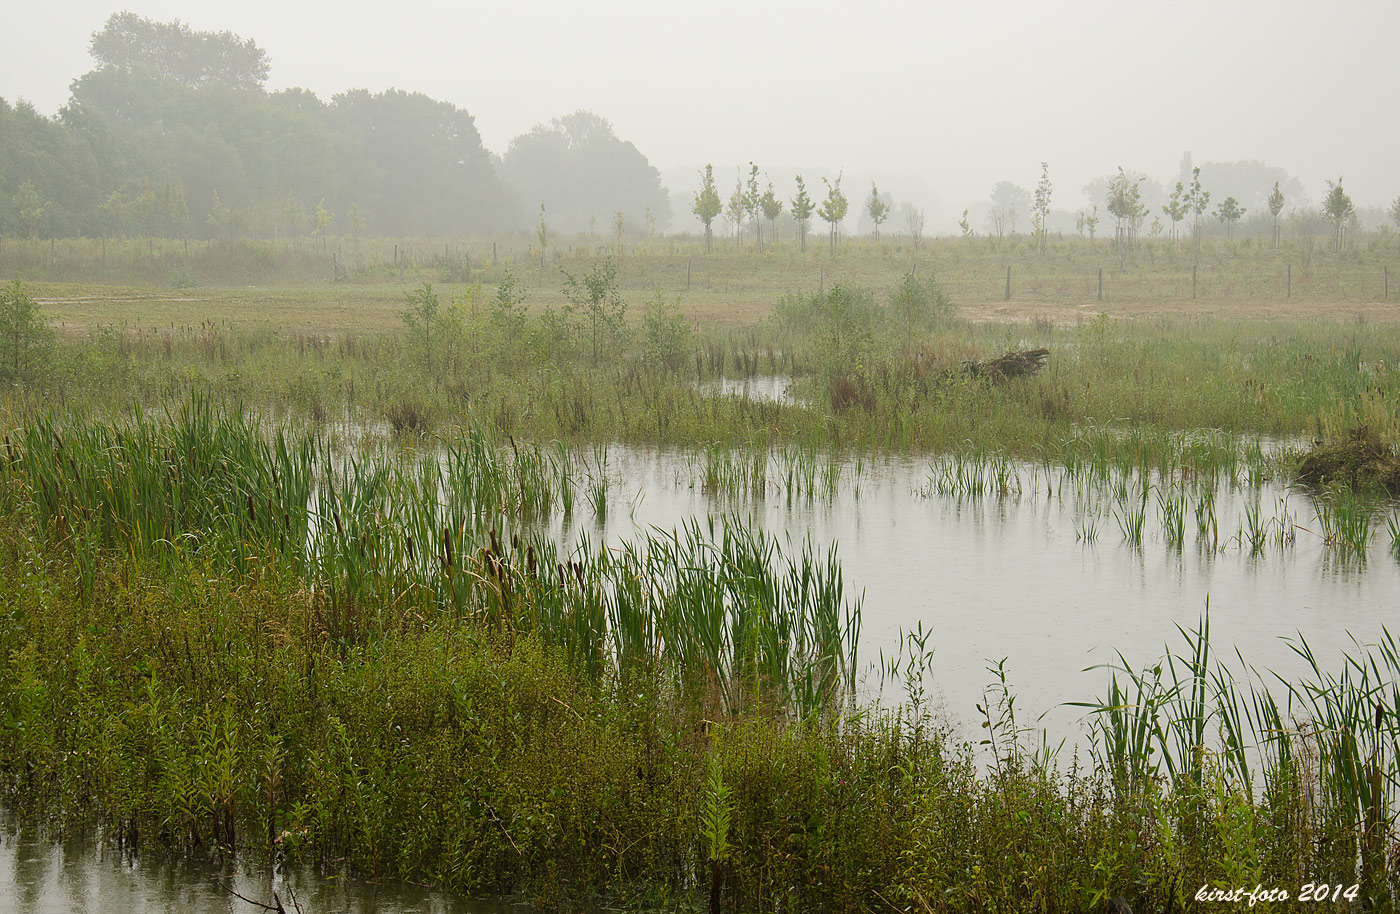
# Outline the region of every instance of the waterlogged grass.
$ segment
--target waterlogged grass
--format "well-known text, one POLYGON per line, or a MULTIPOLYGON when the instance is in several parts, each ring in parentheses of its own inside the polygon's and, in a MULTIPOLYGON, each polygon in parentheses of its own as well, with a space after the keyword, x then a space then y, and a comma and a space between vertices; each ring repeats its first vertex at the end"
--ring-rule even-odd
MULTIPOLYGON (((1092 769, 1068 760, 1060 770, 1017 721, 1003 681, 990 689, 984 747, 962 742, 930 706, 870 709, 803 721, 769 713, 709 713, 644 668, 592 676, 564 648, 527 635, 505 636, 449 614, 411 620, 356 642, 334 637, 313 591, 273 569, 235 581, 192 558, 162 569, 113 553, 89 591, 85 572, 11 516, 2 527, 5 615, 0 626, 0 785, 9 806, 73 825, 100 822, 131 850, 276 856, 372 878, 405 877, 472 893, 520 893, 543 904, 700 908, 714 891, 721 910, 868 909, 872 897, 935 911, 1006 909, 1078 912, 1122 895, 1137 909, 1161 910, 1203 885, 1354 883, 1384 908, 1395 874, 1377 863, 1397 838, 1386 811, 1395 800, 1395 645, 1358 646, 1345 672, 1294 683, 1278 698, 1213 664, 1205 641, 1168 656, 1155 671, 1118 670, 1105 702, 1093 704, 1092 769)), ((910 676, 917 681, 932 654, 925 639, 910 676)))
POLYGON ((197 399, 168 415, 108 424, 73 415, 40 417, 8 434, 1 476, 8 511, 28 517, 46 541, 70 554, 92 589, 102 560, 115 552, 166 569, 197 558, 215 573, 245 576, 271 568, 294 576, 313 592, 331 637, 354 644, 421 619, 445 615, 500 633, 537 636, 564 649, 583 670, 644 668, 668 676, 683 690, 698 690, 732 711, 756 700, 803 714, 819 713, 853 687, 860 604, 847 599, 835 553, 818 554, 808 542, 788 558, 773 538, 733 519, 713 519, 607 550, 584 543, 566 555, 534 525, 554 512, 574 510, 572 491, 582 485, 599 517, 606 508, 606 456, 600 449, 586 480, 567 451, 492 442, 481 432, 466 432, 420 453, 338 453, 315 431, 263 430, 197 399))
POLYGON ((1295 546, 1300 531, 1318 538, 1329 553, 1346 562, 1365 564, 1373 542, 1388 533, 1391 553, 1396 553, 1397 521, 1375 492, 1359 493, 1344 485, 1314 489, 1292 487, 1275 496, 1273 504, 1264 502, 1265 484, 1286 481, 1289 468, 1296 463, 1295 452, 1284 446, 1266 450, 1257 439, 1235 440, 1217 433, 1164 435, 1148 441, 1142 433, 1119 435, 1092 430, 1082 431, 1036 461, 1019 460, 1004 451, 968 447, 940 455, 929 462, 926 481, 912 493, 925 498, 1040 500, 1071 503, 1075 508, 1075 539, 1088 545, 1097 542, 1102 531, 1115 524, 1128 546, 1140 550, 1153 532, 1169 550, 1180 551, 1189 542, 1188 529, 1193 530, 1195 548, 1211 554, 1235 547, 1256 557, 1271 549, 1283 554, 1295 546), (1219 517, 1216 497, 1231 490, 1243 493, 1242 513, 1232 519, 1219 517), (1301 523, 1290 499, 1300 491, 1315 512, 1311 524, 1301 523))
MULTIPOLYGON (((1154 670, 1115 669, 1107 700, 1090 704, 1092 772, 1057 758, 1018 717, 1003 665, 993 667, 981 741, 964 742, 918 691, 934 652, 925 633, 910 635, 888 674, 910 690, 909 705, 849 707, 860 607, 847 600, 836 554, 772 540, 731 521, 695 522, 610 550, 586 542, 567 556, 530 532, 532 520, 589 504, 562 493, 591 487, 608 459, 466 433, 439 447, 371 454, 341 453, 315 431, 265 427, 197 403, 116 423, 57 413, 11 428, 3 459, 0 535, 0 784, 10 805, 67 822, 100 822, 130 846, 290 856, 373 877, 400 876, 476 893, 521 892, 546 903, 697 907, 714 897, 722 910, 869 909, 874 899, 923 910, 1090 910, 1119 895, 1148 911, 1181 902, 1192 886, 1319 881, 1362 885, 1368 898, 1387 904, 1394 874, 1379 863, 1394 844, 1399 653, 1387 634, 1378 646, 1358 645, 1341 674, 1329 675, 1301 641, 1313 678, 1253 689, 1268 673, 1213 665, 1207 627, 1154 670)), ((981 497, 998 497, 997 473, 982 473, 981 497)), ((1143 477, 1135 471, 1120 486, 1134 500, 1143 477)), ((1183 487, 1167 496, 1184 518, 1183 487)), ((808 457, 789 458, 801 479, 808 457)))
MULTIPOLYGON (((607 324, 608 346, 593 345, 603 325, 578 306, 537 299, 516 285, 414 291, 414 302, 435 302, 430 324, 403 322, 414 313, 403 294, 373 329, 275 330, 216 320, 217 300, 187 321, 152 326, 101 324, 82 334, 62 334, 53 367, 13 393, 13 401, 87 403, 98 409, 174 401, 199 393, 230 405, 252 404, 303 421, 412 437, 477 423, 520 440, 639 443, 698 447, 714 443, 845 451, 945 452, 965 447, 1000 449, 1022 458, 1074 456, 1099 467, 1121 458, 1148 465, 1184 449, 1174 438, 1193 436, 1187 462, 1207 465, 1255 437, 1336 439, 1363 424, 1387 442, 1399 441, 1400 328, 1391 323, 1271 322, 1220 319, 1131 321, 1081 315, 1072 323, 964 324, 939 280, 922 273, 870 289, 839 286, 804 295, 774 296, 774 318, 722 327, 657 292, 629 302, 625 319, 607 324), (1050 350, 1046 367, 1034 376, 1001 382, 968 376, 962 363, 1032 346, 1050 350), (706 386, 720 377, 793 376, 800 400, 775 402, 709 394, 706 386)), ((289 308, 295 295, 268 307, 289 308)))
MULTIPOLYGON (((1115 663, 1105 699, 1080 705, 1093 713, 1093 760, 1104 770, 1111 771, 1119 794, 1146 794, 1158 807, 1157 822, 1174 821, 1181 834, 1212 842, 1227 860, 1228 885, 1316 881, 1306 868, 1311 865, 1359 883, 1373 904, 1393 905, 1393 869, 1389 861, 1396 844, 1394 817, 1400 795, 1400 723, 1400 649, 1387 629, 1375 644, 1354 643, 1339 673, 1325 668, 1300 634, 1292 646, 1310 672, 1295 682, 1252 668, 1238 652, 1234 664, 1217 660, 1212 652, 1208 612, 1197 629, 1183 630, 1184 649, 1168 651, 1162 661, 1145 670, 1115 663), (1268 836, 1286 831, 1305 838, 1317 855, 1306 864, 1297 849, 1281 850, 1268 836)), ((1161 865, 1170 873, 1191 853, 1189 838, 1161 844, 1161 865)))

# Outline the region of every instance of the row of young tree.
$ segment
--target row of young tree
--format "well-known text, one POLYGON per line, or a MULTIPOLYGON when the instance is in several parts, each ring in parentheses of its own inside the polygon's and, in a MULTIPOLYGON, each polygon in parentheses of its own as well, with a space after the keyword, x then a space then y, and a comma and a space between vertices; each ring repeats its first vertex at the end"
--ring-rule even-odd
MULTIPOLYGON (((1093 182, 1084 189, 1087 196, 1100 199, 1113 224, 1115 249, 1128 249, 1137 244, 1149 217, 1153 217, 1147 232, 1153 239, 1165 233, 1174 247, 1187 230, 1197 249, 1212 219, 1223 227, 1227 239, 1233 238, 1234 229, 1250 210, 1237 197, 1228 194, 1211 208, 1212 192, 1203 185, 1201 167, 1191 165, 1188 155, 1182 166, 1189 171, 1157 208, 1148 202, 1143 191, 1147 176, 1120 168, 1115 175, 1093 182)), ((993 188, 988 213, 988 231, 1000 241, 1008 234, 1015 235, 1019 213, 1032 212, 1032 234, 1043 251, 1046 237, 1051 189, 1047 163, 1042 163, 1042 177, 1033 197, 1012 182, 1000 182, 993 188)), ((1356 207, 1340 179, 1327 181, 1327 191, 1319 208, 1294 207, 1292 220, 1304 224, 1320 221, 1330 222, 1334 249, 1341 250, 1348 234, 1358 225, 1356 207)), ((1283 214, 1292 196, 1301 196, 1301 185, 1285 175, 1275 178, 1259 208, 1269 211, 1272 242, 1276 248, 1280 243, 1283 214)), ((1082 236, 1096 238, 1101 220, 1098 202, 1075 213, 1075 230, 1082 236)), ((1385 213, 1400 229, 1400 197, 1396 197, 1385 213)), ((966 209, 960 225, 965 236, 973 234, 966 209)), ((1267 169, 1257 163, 1238 163, 1247 170, 1262 172, 1267 169)), ((1281 169, 1267 170, 1282 174, 1281 169)))
MULTIPOLYGON (((714 221, 722 216, 733 229, 737 241, 745 223, 754 225, 756 247, 763 249, 763 220, 770 224, 770 237, 776 238, 777 221, 787 205, 797 231, 799 250, 805 253, 811 220, 814 215, 828 224, 829 251, 835 255, 839 238, 840 226, 850 211, 850 200, 842 189, 842 173, 833 180, 822 176, 827 195, 818 203, 808 192, 802 174, 795 176, 796 194, 786 202, 778 196, 771 180, 760 190, 760 169, 751 161, 747 180, 739 176, 727 202, 722 200, 715 181, 713 165, 707 164, 703 173, 700 188, 694 195, 692 212, 704 226, 707 253, 712 247, 714 221)), ((877 184, 872 181, 870 193, 863 206, 875 227, 875 238, 893 209, 890 199, 879 191, 877 184)), ((918 230, 922 232, 923 214, 919 210, 918 230)))
POLYGON ((593 212, 623 211, 637 221, 648 208, 664 222, 670 207, 658 173, 634 145, 617 138, 607 120, 583 110, 554 120, 514 139, 504 157, 486 150, 471 114, 448 102, 401 90, 350 90, 325 101, 305 89, 265 90, 271 61, 254 42, 227 32, 204 32, 123 13, 111 16, 89 45, 95 68, 73 82, 70 100, 55 117, 44 116, 26 102, 0 103, 0 233, 21 237, 155 235, 217 238, 226 236, 301 237, 332 233, 435 234, 527 228, 537 203, 545 201, 559 224, 583 224, 593 212))
MULTIPOLYGON (((799 250, 804 251, 813 215, 827 223, 830 253, 835 253, 843 221, 850 212, 851 202, 841 188, 841 174, 834 180, 823 177, 827 195, 820 202, 811 198, 801 174, 795 175, 795 195, 784 201, 755 164, 750 161, 747 177, 741 171, 727 200, 721 196, 712 165, 706 165, 690 209, 704 227, 707 252, 712 248, 715 220, 723 218, 738 243, 745 226, 753 226, 755 248, 764 248, 764 222, 769 226, 769 238, 776 237, 778 221, 785 211, 796 230, 799 250)), ((1100 199, 1114 228, 1113 247, 1126 252, 1139 242, 1149 217, 1153 217, 1148 233, 1154 239, 1166 233, 1174 248, 1188 231, 1197 249, 1212 219, 1223 227, 1227 240, 1250 209, 1231 194, 1211 205, 1213 193, 1202 184, 1202 168, 1191 165, 1188 155, 1183 164, 1189 171, 1158 208, 1148 202, 1144 190, 1146 176, 1123 169, 1084 188, 1086 195, 1100 199)), ((987 231, 999 243, 1016 233, 1020 216, 1029 213, 1032 238, 1038 251, 1046 251, 1052 227, 1053 186, 1048 163, 1042 161, 1040 179, 1032 194, 1006 180, 994 186, 987 211, 987 231)), ((1295 206, 1289 218, 1311 234, 1317 231, 1315 223, 1325 222, 1331 225, 1334 249, 1340 249, 1357 224, 1357 208, 1339 180, 1327 182, 1327 192, 1319 209, 1295 206)), ((1258 163, 1243 163, 1214 170, 1278 173, 1261 206, 1270 213, 1273 244, 1279 246, 1284 209, 1301 190, 1301 185, 1277 168, 1270 169, 1258 163)), ((873 182, 863 205, 876 241, 883 225, 896 208, 892 199, 873 182)), ((1092 240, 1097 237, 1101 220, 1098 202, 1073 214, 1075 231, 1092 240)), ((917 248, 925 226, 925 212, 906 202, 897 208, 917 248)), ((964 209, 959 225, 964 238, 975 237, 969 209, 964 209)), ((1386 214, 1400 229, 1400 200, 1397 196, 1386 214)), ((1064 228, 1064 213, 1054 218, 1064 228)))

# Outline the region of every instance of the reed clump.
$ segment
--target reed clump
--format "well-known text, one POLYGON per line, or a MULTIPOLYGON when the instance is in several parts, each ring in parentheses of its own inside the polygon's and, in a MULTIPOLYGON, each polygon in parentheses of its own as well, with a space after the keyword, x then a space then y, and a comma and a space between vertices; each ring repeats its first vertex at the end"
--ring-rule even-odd
POLYGON ((1357 490, 1380 490, 1392 496, 1400 495, 1400 456, 1394 446, 1384 443, 1377 434, 1364 425, 1351 430, 1342 441, 1332 444, 1317 444, 1305 455, 1298 466, 1297 477, 1299 482, 1319 488, 1330 485, 1345 486, 1357 490))

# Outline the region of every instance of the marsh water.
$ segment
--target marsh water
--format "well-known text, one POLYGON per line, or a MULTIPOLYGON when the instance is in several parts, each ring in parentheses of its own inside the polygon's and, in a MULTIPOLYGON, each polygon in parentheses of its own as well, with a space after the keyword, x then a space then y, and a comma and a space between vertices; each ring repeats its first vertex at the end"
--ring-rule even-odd
MULTIPOLYGON (((1177 627, 1196 629, 1209 605, 1212 644, 1219 658, 1234 659, 1235 649, 1262 674, 1301 675, 1307 667, 1291 647, 1301 634, 1325 666, 1340 670, 1343 651, 1379 637, 1400 596, 1400 566, 1391 550, 1383 512, 1372 522, 1379 527, 1364 558, 1323 544, 1312 496, 1277 483, 1222 482, 1213 493, 1217 535, 1201 543, 1188 505, 1183 542, 1172 544, 1163 526, 1154 495, 1148 499, 1140 544, 1125 536, 1107 487, 1078 487, 1026 463, 1011 466, 1017 483, 1009 492, 976 496, 930 493, 930 461, 905 457, 850 460, 816 471, 836 481, 814 492, 791 494, 780 469, 770 471, 763 493, 732 497, 708 489, 694 455, 613 448, 607 457, 608 508, 603 517, 588 509, 554 521, 553 532, 563 543, 583 537, 615 544, 653 527, 669 531, 687 517, 735 513, 796 546, 808 535, 816 545, 836 544, 848 594, 863 597, 860 652, 865 700, 880 698, 879 657, 899 649, 900 633, 922 627, 936 651, 930 684, 952 719, 976 725, 976 707, 993 678, 987 667, 1002 659, 1024 723, 1044 725, 1053 737, 1073 737, 1081 731, 1082 712, 1063 705, 1105 695, 1109 672, 1088 668, 1124 659, 1138 669, 1185 643, 1177 627), (1249 513, 1256 510, 1267 539, 1257 551, 1248 543, 1249 513)), ((884 699, 899 700, 886 683, 884 699)))
POLYGON ((98 836, 86 835, 56 841, 36 829, 0 821, 0 911, 9 914, 252 914, 272 905, 274 891, 289 913, 295 910, 293 899, 308 914, 354 911, 358 914, 509 914, 529 908, 502 903, 469 902, 448 894, 401 883, 374 885, 325 875, 308 868, 274 874, 268 867, 246 868, 216 861, 168 860, 149 855, 134 857, 103 843, 98 836))
MULTIPOLYGON (((973 494, 941 491, 928 458, 772 458, 763 479, 730 486, 715 482, 712 454, 616 447, 595 451, 588 498, 578 498, 571 514, 546 521, 546 531, 566 547, 583 539, 614 545, 657 528, 669 532, 688 519, 735 514, 798 550, 807 537, 819 548, 835 544, 849 597, 862 599, 860 698, 892 704, 903 697, 897 684, 881 680, 878 658, 898 652, 902 633, 922 627, 935 651, 928 685, 937 709, 963 736, 978 738, 979 705, 994 677, 987 667, 1002 660, 1020 724, 1046 729, 1051 742, 1081 740, 1085 711, 1064 704, 1104 696, 1109 673, 1092 667, 1123 660, 1139 669, 1184 644, 1180 630, 1197 627, 1208 604, 1215 655, 1233 661, 1236 650, 1265 677, 1270 670, 1289 680, 1307 671, 1292 645, 1304 636, 1324 668, 1341 669, 1343 652, 1379 637, 1400 596, 1400 563, 1390 549, 1384 518, 1392 508, 1380 505, 1377 534, 1363 558, 1323 543, 1312 495, 1278 484, 1226 479, 1212 491, 1217 533, 1204 541, 1189 513, 1179 543, 1170 537, 1158 503, 1145 497, 1141 540, 1128 536, 1106 483, 1087 485, 1029 464, 1009 464, 1010 481, 973 494), (1247 543, 1251 512, 1265 535, 1259 549, 1247 543), (597 480, 607 480, 600 507, 597 480)), ((11 911, 235 912, 260 910, 229 891, 266 903, 289 883, 307 911, 402 912, 476 912, 509 910, 501 905, 483 907, 409 886, 367 886, 302 871, 288 875, 203 863, 132 860, 90 839, 57 843, 12 825, 0 829, 0 909, 11 911)), ((758 395, 786 397, 786 388, 771 387, 758 395)))

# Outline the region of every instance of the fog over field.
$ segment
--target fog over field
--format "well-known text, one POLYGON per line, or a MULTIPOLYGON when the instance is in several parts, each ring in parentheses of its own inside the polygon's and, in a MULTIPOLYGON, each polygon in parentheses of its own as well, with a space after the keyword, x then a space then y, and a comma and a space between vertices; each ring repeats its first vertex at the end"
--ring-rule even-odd
MULTIPOLYGON (((1283 169, 1301 184, 1289 203, 1317 203, 1339 175, 1359 207, 1385 207, 1396 194, 1400 123, 1393 110, 1400 4, 1371 0, 1344 0, 1326 7, 1294 0, 1190 1, 1156 5, 1106 2, 963 4, 843 3, 758 4, 721 0, 701 5, 616 0, 519 4, 407 3, 311 5, 252 0, 227 5, 149 0, 130 9, 137 16, 254 39, 271 60, 268 91, 305 86, 324 100, 352 88, 410 90, 452 103, 473 116, 485 147, 498 155, 534 125, 582 108, 599 114, 661 170, 677 211, 671 228, 691 228, 689 201, 704 163, 714 163, 722 193, 731 188, 736 168, 754 160, 789 195, 786 176, 802 169, 811 184, 844 171, 847 188, 861 193, 873 178, 895 199, 927 207, 930 231, 952 231, 963 207, 977 207, 1001 180, 1033 188, 1046 161, 1056 185, 1055 209, 1070 212, 1086 204, 1083 187, 1122 166, 1170 187, 1188 150, 1196 163, 1256 160, 1283 169)), ((92 67, 87 42, 115 10, 111 0, 75 0, 59 4, 11 4, 0 32, 0 97, 52 114, 68 101, 70 82, 92 67)))

